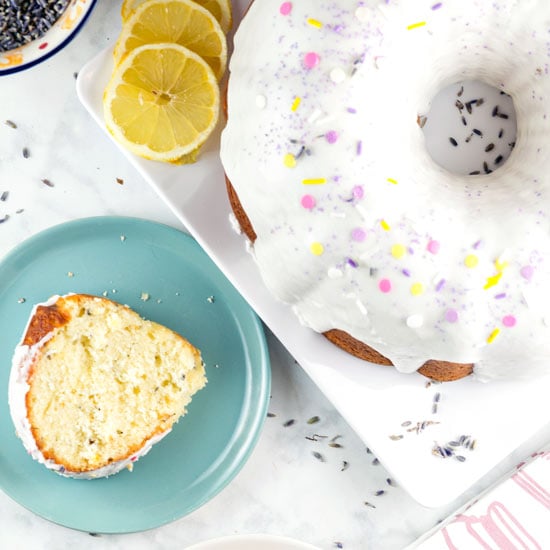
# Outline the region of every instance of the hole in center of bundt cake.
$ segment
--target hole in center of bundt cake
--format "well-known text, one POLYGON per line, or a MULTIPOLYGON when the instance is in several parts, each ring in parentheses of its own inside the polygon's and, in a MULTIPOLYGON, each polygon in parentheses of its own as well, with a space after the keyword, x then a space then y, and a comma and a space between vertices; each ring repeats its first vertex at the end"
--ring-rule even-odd
POLYGON ((434 96, 428 113, 420 113, 417 122, 423 129, 427 150, 433 160, 439 165, 454 174, 475 176, 489 174, 503 166, 511 154, 515 145, 517 132, 516 113, 512 97, 505 92, 480 81, 464 81, 455 83, 441 90, 434 96))

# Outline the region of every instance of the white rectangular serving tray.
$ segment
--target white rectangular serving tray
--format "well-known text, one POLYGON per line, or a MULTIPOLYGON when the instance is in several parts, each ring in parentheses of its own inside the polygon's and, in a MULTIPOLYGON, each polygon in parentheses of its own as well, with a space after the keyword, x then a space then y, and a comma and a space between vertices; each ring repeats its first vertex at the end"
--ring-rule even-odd
MULTIPOLYGON (((515 465, 515 461, 540 447, 544 439, 550 436, 550 419, 547 402, 550 391, 550 379, 516 382, 503 381, 483 384, 471 379, 426 387, 426 379, 417 374, 403 375, 391 368, 368 364, 347 354, 331 344, 322 336, 300 325, 288 307, 276 301, 265 288, 243 237, 235 231, 230 221, 230 208, 225 189, 224 173, 218 154, 220 128, 206 144, 196 165, 174 166, 141 159, 120 148, 123 153, 166 203, 307 373, 396 480, 416 500, 426 507, 440 507, 458 500, 477 483, 476 489, 483 490, 483 479, 500 475, 515 465), (478 442, 475 451, 463 450, 466 462, 432 456, 434 441, 445 443, 462 435, 469 435, 478 442), (432 408, 436 393, 440 394, 438 412, 434 415, 432 408), (409 430, 423 422, 429 422, 420 433, 409 430)), ((100 53, 78 72, 77 89, 80 101, 104 130, 102 96, 113 67, 111 49, 100 53)), ((233 1, 236 23, 248 5, 248 0, 233 1)))

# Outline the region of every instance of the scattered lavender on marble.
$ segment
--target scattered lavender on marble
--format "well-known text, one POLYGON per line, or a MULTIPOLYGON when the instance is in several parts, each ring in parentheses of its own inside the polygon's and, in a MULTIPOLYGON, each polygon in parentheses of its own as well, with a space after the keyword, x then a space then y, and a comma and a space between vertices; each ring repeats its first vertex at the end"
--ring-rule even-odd
POLYGON ((334 544, 335 548, 342 549, 344 548, 343 543, 342 543, 338 541, 334 542, 334 544))
POLYGON ((8 191, 4 191, 0 196, 0 201, 2 202, 6 201, 9 195, 9 193, 8 191))
POLYGON ((371 503, 367 501, 365 501, 364 504, 366 506, 370 508, 376 509, 375 508, 377 507, 371 503))
POLYGON ((116 180, 116 181, 119 185, 123 185, 124 184, 124 180, 121 178, 117 177, 116 180))
POLYGON ((22 152, 23 158, 28 159, 30 156, 30 152, 28 148, 26 147, 25 146, 22 150, 22 152))
POLYGON ((307 420, 307 424, 314 424, 320 421, 320 417, 318 416, 313 416, 307 420))
POLYGON ((0 52, 12 50, 39 38, 45 34, 59 18, 68 6, 70 0, 0 0, 0 52))
POLYGON ((9 219, 9 215, 7 214, 2 218, 0 218, 0 224, 4 223, 5 222, 9 219))
POLYGON ((4 124, 13 129, 17 129, 17 124, 10 120, 5 120, 4 124))
POLYGON ((387 492, 384 490, 378 490, 373 494, 378 497, 383 495, 387 492))
POLYGON ((477 443, 478 442, 469 435, 462 435, 458 438, 450 441, 444 444, 440 444, 435 441, 432 450, 432 455, 441 458, 453 458, 460 462, 466 462, 466 457, 456 452, 460 449, 471 451, 475 450, 477 443))
POLYGON ((43 184, 49 187, 54 187, 54 185, 49 179, 45 178, 44 177, 41 181, 43 184))
POLYGON ((268 412, 267 415, 268 419, 269 418, 277 417, 275 416, 277 415, 271 412, 268 412))
POLYGON ((348 462, 344 460, 342 463, 342 466, 340 471, 344 471, 349 468, 349 464, 348 462))
POLYGON ((289 419, 283 423, 283 427, 289 427, 295 424, 295 419, 289 419))

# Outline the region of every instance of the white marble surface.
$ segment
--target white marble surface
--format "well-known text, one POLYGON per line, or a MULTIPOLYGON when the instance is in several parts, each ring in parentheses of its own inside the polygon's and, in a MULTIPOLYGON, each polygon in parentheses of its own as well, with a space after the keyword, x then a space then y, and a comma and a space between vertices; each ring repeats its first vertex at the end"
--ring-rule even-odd
MULTIPOLYGON (((197 511, 168 525, 142 533, 92 536, 56 525, 32 514, 0 491, 0 549, 113 549, 180 549, 203 540, 231 534, 266 533, 295 537, 324 549, 400 549, 408 545, 494 480, 484 480, 461 499, 442 509, 426 509, 417 504, 401 489, 386 483, 389 476, 316 387, 275 338, 268 333, 273 376, 270 410, 260 441, 248 462, 226 489, 197 511), (337 435, 341 448, 328 447, 328 441, 337 435), (315 433, 329 436, 316 442, 308 439, 315 433), (317 414, 321 420, 312 426, 306 421, 317 414), (313 456, 313 450, 323 454, 323 462, 313 456), (283 423, 294 418, 294 425, 284 427, 283 423), (386 491, 380 496, 374 496, 378 490, 386 491)), ((99 1, 82 33, 63 51, 35 69, 0 78, 0 195, 7 190, 7 200, 0 202, 0 219, 9 214, 9 219, 0 225, 0 259, 20 242, 46 228, 71 219, 102 215, 138 216, 183 229, 179 221, 100 130, 77 100, 74 73, 115 38, 119 25, 119 2, 99 1), (5 119, 16 123, 16 129, 4 124, 5 119), (23 158, 23 148, 28 148, 30 158, 23 158), (44 177, 53 184, 53 188, 42 183, 44 177)), ((498 477, 520 457, 514 457, 493 477, 498 477)))

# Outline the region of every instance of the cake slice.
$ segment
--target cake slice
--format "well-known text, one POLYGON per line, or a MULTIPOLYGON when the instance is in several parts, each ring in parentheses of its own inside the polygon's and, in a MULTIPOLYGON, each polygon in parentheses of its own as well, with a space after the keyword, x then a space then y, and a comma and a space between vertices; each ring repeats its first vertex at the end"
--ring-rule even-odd
POLYGON ((184 338, 162 325, 143 319, 128 307, 104 298, 81 294, 52 297, 48 302, 34 306, 22 340, 14 352, 9 385, 9 400, 10 410, 17 434, 32 457, 58 473, 70 477, 95 478, 111 475, 132 464, 170 431, 173 425, 184 414, 193 394, 206 385, 204 366, 200 352, 184 338))

